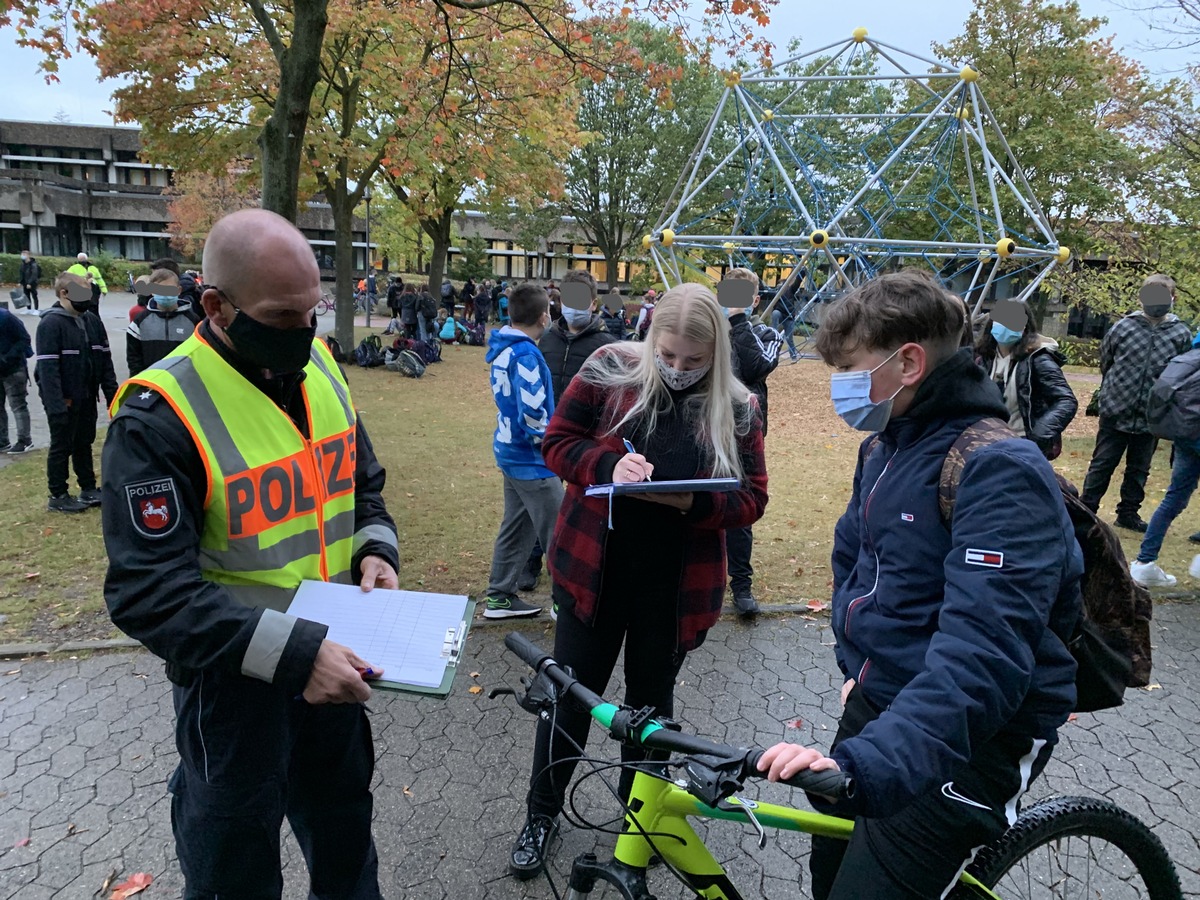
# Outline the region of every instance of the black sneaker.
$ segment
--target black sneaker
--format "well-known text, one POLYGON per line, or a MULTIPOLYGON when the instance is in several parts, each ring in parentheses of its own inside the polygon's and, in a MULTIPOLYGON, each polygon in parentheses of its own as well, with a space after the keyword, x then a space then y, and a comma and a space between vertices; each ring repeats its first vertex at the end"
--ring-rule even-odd
POLYGON ((102 500, 102 495, 99 489, 82 490, 79 496, 79 501, 89 508, 101 506, 102 500))
POLYGON ((760 611, 757 601, 751 593, 749 591, 742 593, 735 593, 733 599, 734 606, 738 616, 744 620, 754 619, 760 611))
POLYGON ((1188 537, 1188 541, 1193 543, 1200 544, 1200 532, 1196 532, 1188 537))
POLYGON ((1120 528, 1131 530, 1140 533, 1146 533, 1149 524, 1136 515, 1132 517, 1118 517, 1115 521, 1115 525, 1120 528))
POLYGON ((539 814, 528 818, 514 845, 510 855, 509 871, 519 880, 527 880, 536 876, 542 871, 558 831, 557 819, 539 814))
POLYGON ((487 606, 483 614, 484 618, 498 619, 518 617, 530 617, 539 615, 543 611, 542 607, 526 603, 515 597, 498 597, 488 596, 487 601, 487 606))
POLYGON ((69 494, 63 494, 58 496, 54 496, 49 499, 47 507, 51 511, 55 511, 67 513, 81 513, 87 510, 88 506, 69 494))
POLYGON ((19 440, 16 444, 6 449, 6 452, 12 455, 22 454, 29 451, 33 446, 32 441, 24 440, 19 440))

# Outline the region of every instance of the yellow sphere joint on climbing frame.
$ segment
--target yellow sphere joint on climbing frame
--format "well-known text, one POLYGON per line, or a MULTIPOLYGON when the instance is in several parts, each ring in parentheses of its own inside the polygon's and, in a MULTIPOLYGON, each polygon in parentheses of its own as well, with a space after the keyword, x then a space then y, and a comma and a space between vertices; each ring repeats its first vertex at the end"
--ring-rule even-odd
POLYGON ((649 250, 653 243, 654 239, 652 235, 647 234, 643 236, 641 243, 644 250, 649 250))
POLYGON ((960 76, 961 80, 968 83, 977 81, 979 77, 979 72, 974 69, 969 65, 965 65, 960 71, 960 76))
POLYGON ((810 237, 810 243, 815 248, 820 248, 826 245, 829 237, 826 231, 819 229, 814 231, 810 237))
POLYGON ((770 122, 774 120, 775 116, 773 110, 769 109, 764 110, 762 118, 764 122, 770 122))
POLYGON ((857 43, 861 43, 865 41, 868 35, 868 30, 864 27, 858 27, 853 30, 852 35, 853 40, 857 43))
POLYGON ((972 114, 970 107, 965 105, 956 111, 955 116, 960 120, 967 121, 971 118, 972 114))
POLYGON ((991 252, 986 249, 982 249, 978 251, 977 257, 982 261, 985 261, 991 258, 991 252))
POLYGON ((741 82, 741 73, 737 71, 731 71, 726 74, 724 81, 726 86, 730 88, 736 87, 741 82))
POLYGON ((1071 254, 1070 248, 1066 246, 1060 246, 1057 255, 1057 261, 1061 263, 1065 263, 1069 261, 1071 254))
POLYGON ((675 238, 675 232, 671 229, 664 229, 661 233, 660 239, 663 246, 668 248, 672 246, 675 238))
POLYGON ((1006 259, 1012 256, 1018 248, 1016 242, 1008 238, 1001 238, 996 245, 996 252, 999 257, 1006 259))
POLYGON ((727 253, 731 253, 737 249, 737 245, 733 242, 726 242, 723 244, 723 248, 727 253))

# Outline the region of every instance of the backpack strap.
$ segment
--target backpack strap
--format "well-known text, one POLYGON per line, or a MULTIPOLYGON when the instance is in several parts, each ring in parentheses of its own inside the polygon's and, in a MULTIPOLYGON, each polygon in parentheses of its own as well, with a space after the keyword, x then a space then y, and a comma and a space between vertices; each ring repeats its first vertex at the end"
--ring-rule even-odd
POLYGON ((964 468, 973 453, 990 444, 1017 437, 1016 433, 1003 421, 996 418, 983 418, 965 428, 950 448, 942 466, 938 491, 939 508, 944 522, 948 528, 952 523, 958 488, 964 468))

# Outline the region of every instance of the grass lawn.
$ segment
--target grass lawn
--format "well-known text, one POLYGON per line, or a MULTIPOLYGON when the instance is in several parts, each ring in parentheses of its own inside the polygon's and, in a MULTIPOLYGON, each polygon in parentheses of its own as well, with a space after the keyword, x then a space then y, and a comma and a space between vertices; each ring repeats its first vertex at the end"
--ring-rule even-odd
MULTIPOLYGON (((400 530, 402 588, 477 595, 485 590, 493 540, 501 515, 501 479, 490 454, 495 415, 481 348, 451 347, 423 379, 413 380, 382 370, 349 369, 350 385, 377 452, 388 471, 387 500, 400 530)), ((770 379, 770 431, 766 442, 772 494, 764 519, 755 527, 755 592, 765 604, 829 598, 830 587, 829 557, 833 524, 846 507, 859 434, 845 427, 833 412, 828 399, 828 370, 820 362, 808 361, 780 368, 770 379)), ((44 450, 0 471, 0 521, 9 523, 0 552, 0 613, 9 617, 0 628, 0 642, 24 639, 56 640, 116 636, 104 612, 101 591, 106 562, 97 512, 71 517, 45 511, 44 450)), ((1080 485, 1091 453, 1096 423, 1081 412, 1096 383, 1072 376, 1082 409, 1066 435, 1064 453, 1055 466, 1080 485)), ((1185 510, 1168 536, 1161 559, 1164 568, 1179 577, 1181 590, 1196 587, 1185 573, 1196 548, 1185 539, 1200 528, 1200 510, 1185 510)), ((1166 447, 1156 456, 1143 515, 1149 519, 1170 478, 1166 447)), ((1125 531, 1120 532, 1128 557, 1136 555, 1139 539, 1125 531)), ((1116 478, 1101 513, 1111 518, 1119 484, 1116 478)))

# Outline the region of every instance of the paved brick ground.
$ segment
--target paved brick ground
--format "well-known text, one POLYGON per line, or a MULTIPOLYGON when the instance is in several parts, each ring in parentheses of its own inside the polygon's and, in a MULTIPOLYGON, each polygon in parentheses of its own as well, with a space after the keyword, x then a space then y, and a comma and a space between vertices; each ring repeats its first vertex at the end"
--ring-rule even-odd
MULTIPOLYGON (((148 899, 180 896, 182 884, 170 834, 166 781, 175 764, 169 690, 156 660, 143 653, 101 655, 88 660, 9 663, 0 685, 0 898, 90 898, 111 871, 153 873, 148 899)), ((479 629, 472 636, 465 664, 449 699, 379 695, 371 702, 378 754, 376 840, 379 845, 385 894, 390 898, 550 898, 545 881, 519 884, 504 873, 509 843, 521 817, 534 721, 510 701, 469 694, 472 671, 485 688, 516 682, 521 667, 503 650, 500 631, 479 629)), ((1082 717, 1065 728, 1061 747, 1035 794, 1103 794, 1151 823, 1177 861, 1189 896, 1200 897, 1200 687, 1200 605, 1160 606, 1155 625, 1157 690, 1132 692, 1121 711, 1082 717)), ((765 621, 753 628, 723 623, 685 665, 677 695, 685 727, 732 743, 771 743, 784 734, 827 745, 837 708, 834 673, 826 629, 801 617, 765 621), (797 731, 784 726, 798 717, 804 722, 797 731)), ((749 829, 725 823, 709 840, 747 897, 790 898, 809 896, 797 880, 808 838, 779 835, 760 853, 749 829)), ((558 857, 561 868, 584 849, 611 847, 611 838, 567 827, 558 857)), ((286 897, 306 896, 304 865, 290 836, 285 840, 286 897)), ((612 816, 597 791, 584 790, 583 804, 598 821, 612 816)), ((611 757, 616 746, 595 733, 591 748, 611 757)), ((780 800, 785 790, 754 786, 754 795, 780 800)), ((679 896, 669 883, 656 883, 660 898, 679 896)), ((548 631, 535 626, 530 634, 549 646, 548 631)))

